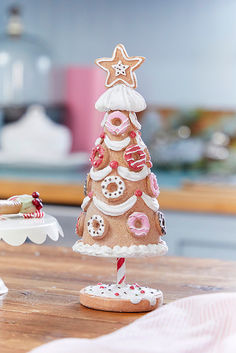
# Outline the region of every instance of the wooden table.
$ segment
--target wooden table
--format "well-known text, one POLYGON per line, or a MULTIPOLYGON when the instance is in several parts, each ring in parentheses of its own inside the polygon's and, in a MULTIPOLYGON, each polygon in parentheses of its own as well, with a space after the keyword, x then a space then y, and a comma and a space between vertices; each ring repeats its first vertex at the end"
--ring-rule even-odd
MULTIPOLYGON (((76 337, 91 338, 114 331, 129 323, 144 314, 125 314, 96 311, 80 306, 78 292, 84 286, 102 281, 111 281, 115 279, 115 267, 114 260, 81 256, 72 252, 71 248, 38 246, 28 244, 14 248, 1 242, 0 259, 0 274, 9 288, 9 292, 2 300, 0 320, 0 353, 20 353, 25 352, 39 345, 55 339, 67 337, 76 337)), ((159 288, 164 292, 164 302, 168 303, 176 299, 192 295, 236 290, 236 262, 228 262, 216 260, 179 258, 166 256, 161 258, 137 259, 127 260, 127 272, 129 283, 137 282, 159 288)))

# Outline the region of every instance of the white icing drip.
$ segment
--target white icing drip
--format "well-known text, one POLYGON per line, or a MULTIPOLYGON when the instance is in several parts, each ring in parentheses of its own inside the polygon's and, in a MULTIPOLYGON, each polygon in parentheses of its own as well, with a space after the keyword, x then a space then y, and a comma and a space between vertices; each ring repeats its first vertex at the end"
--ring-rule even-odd
POLYGON ((131 257, 136 257, 159 256, 163 256, 168 252, 168 248, 164 240, 160 240, 158 244, 138 245, 132 245, 128 247, 126 246, 119 246, 117 245, 112 248, 105 245, 102 246, 96 243, 92 245, 84 244, 80 239, 73 245, 73 251, 86 255, 102 257, 115 257, 113 258, 122 257, 126 258, 131 257))
POLYGON ((143 97, 134 89, 122 84, 118 84, 108 89, 100 96, 95 105, 95 107, 98 111, 105 112, 112 110, 124 110, 132 112, 140 112, 146 108, 146 103, 143 97))
POLYGON ((133 172, 128 169, 128 168, 121 166, 120 166, 116 169, 118 170, 118 174, 125 179, 132 181, 137 181, 142 180, 147 177, 150 173, 150 170, 145 164, 143 168, 140 172, 133 172))
POLYGON ((129 115, 129 119, 130 117, 131 122, 136 128, 140 130, 141 129, 141 125, 138 121, 136 114, 134 112, 130 112, 129 115))
POLYGON ((108 113, 106 112, 103 119, 101 123, 101 127, 104 127, 107 119, 108 117, 108 113))
POLYGON ((95 142, 95 146, 100 145, 102 141, 103 140, 99 137, 100 138, 97 138, 95 142))
POLYGON ((162 291, 158 290, 147 287, 140 286, 136 284, 131 285, 129 284, 120 285, 118 284, 107 284, 99 283, 99 284, 86 287, 81 290, 81 292, 98 297, 107 298, 127 300, 134 304, 137 304, 141 302, 141 300, 148 300, 151 306, 155 305, 157 300, 160 299, 162 302, 162 291))
POLYGON ((141 197, 142 197, 143 200, 147 206, 155 212, 157 212, 159 209, 159 204, 156 198, 153 198, 143 192, 141 197))
POLYGON ((89 196, 86 196, 83 201, 81 207, 84 212, 85 210, 85 209, 91 199, 89 196))
POLYGON ((133 207, 137 200, 137 196, 134 195, 129 198, 129 199, 122 203, 117 205, 113 205, 107 204, 104 202, 98 199, 94 196, 93 199, 95 206, 103 213, 107 215, 114 216, 118 216, 122 215, 126 212, 133 207))
POLYGON ((111 173, 112 169, 110 166, 108 166, 100 170, 96 171, 94 171, 93 167, 91 168, 90 173, 90 177, 95 181, 99 181, 103 179, 109 174, 111 173))
POLYGON ((104 141, 108 148, 115 151, 119 151, 125 148, 129 145, 130 141, 130 137, 126 137, 126 138, 120 141, 111 140, 106 134, 105 140, 104 141))

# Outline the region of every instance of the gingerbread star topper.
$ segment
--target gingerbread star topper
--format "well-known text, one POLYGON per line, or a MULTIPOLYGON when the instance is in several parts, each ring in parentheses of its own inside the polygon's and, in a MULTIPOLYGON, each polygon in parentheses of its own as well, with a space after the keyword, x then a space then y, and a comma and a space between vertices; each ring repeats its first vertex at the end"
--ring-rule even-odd
POLYGON ((132 88, 137 88, 137 80, 134 71, 144 62, 145 58, 140 56, 136 56, 129 57, 124 46, 121 44, 119 44, 115 47, 112 58, 100 58, 95 61, 97 65, 107 72, 106 83, 105 81, 105 86, 109 88, 117 84, 124 84, 132 88))

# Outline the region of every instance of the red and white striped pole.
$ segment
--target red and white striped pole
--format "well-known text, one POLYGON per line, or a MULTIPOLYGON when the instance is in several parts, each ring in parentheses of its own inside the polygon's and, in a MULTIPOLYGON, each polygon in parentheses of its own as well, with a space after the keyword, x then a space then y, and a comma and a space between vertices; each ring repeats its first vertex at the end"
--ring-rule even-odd
POLYGON ((125 258, 117 258, 117 284, 125 284, 126 275, 125 258))

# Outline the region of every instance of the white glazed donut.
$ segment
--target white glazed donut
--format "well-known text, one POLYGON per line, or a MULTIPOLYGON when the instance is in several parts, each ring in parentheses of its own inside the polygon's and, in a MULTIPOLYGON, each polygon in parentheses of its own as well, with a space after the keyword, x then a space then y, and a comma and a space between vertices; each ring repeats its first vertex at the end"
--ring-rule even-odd
POLYGON ((127 129, 130 124, 129 119, 126 115, 119 111, 115 111, 108 115, 108 116, 106 120, 105 126, 110 133, 114 135, 119 135, 124 133, 127 129))
POLYGON ((145 236, 146 236, 150 229, 150 224, 147 215, 141 212, 133 212, 129 217, 127 223, 128 229, 130 233, 136 237, 145 236))
POLYGON ((88 220, 87 225, 88 231, 90 235, 94 238, 102 238, 105 236, 108 226, 107 228, 106 223, 103 217, 99 215, 94 215, 88 220))
POLYGON ((123 180, 118 176, 109 176, 105 178, 101 184, 102 190, 103 195, 107 198, 109 199, 109 198, 113 199, 118 198, 123 195, 125 188, 125 184, 123 180))

